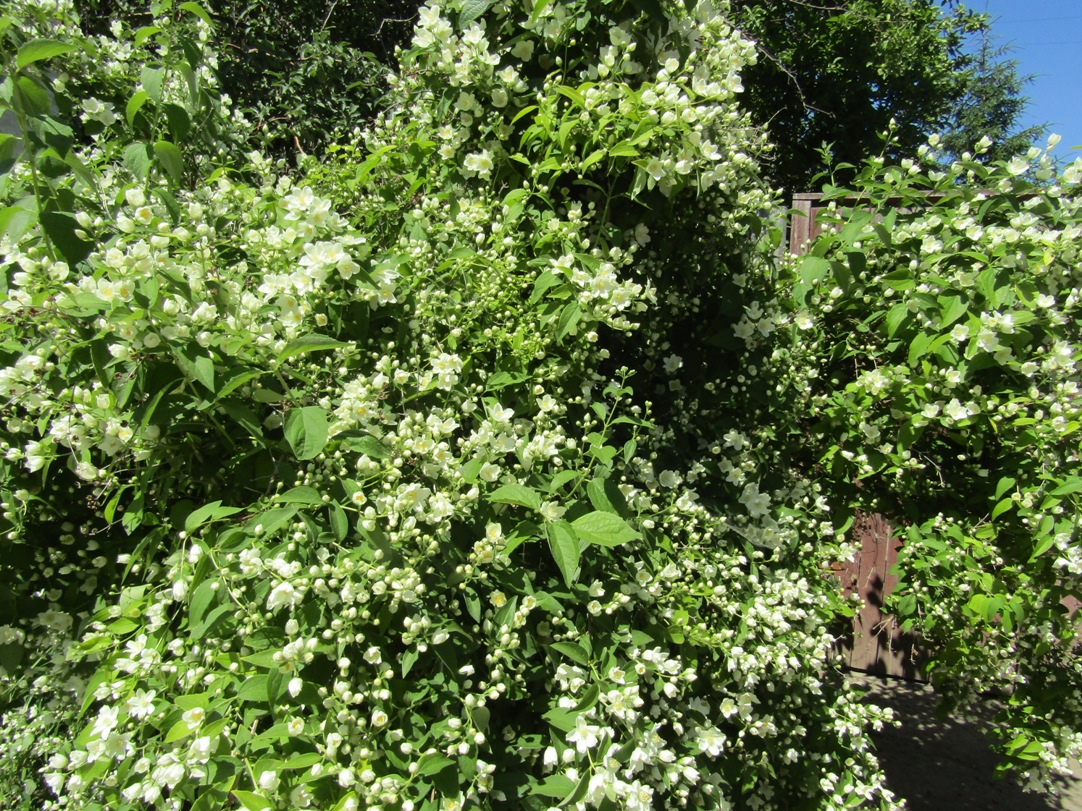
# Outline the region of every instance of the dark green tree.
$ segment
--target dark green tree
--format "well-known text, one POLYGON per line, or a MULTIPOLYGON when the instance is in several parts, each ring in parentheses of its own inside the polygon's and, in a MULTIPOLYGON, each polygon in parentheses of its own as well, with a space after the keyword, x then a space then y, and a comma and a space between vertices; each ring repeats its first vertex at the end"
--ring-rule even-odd
POLYGON ((997 44, 989 22, 975 35, 976 47, 963 57, 964 81, 962 91, 953 100, 947 118, 947 125, 942 131, 942 143, 946 157, 955 158, 966 152, 974 153, 975 144, 984 136, 993 143, 976 157, 985 162, 1004 160, 1025 152, 1046 133, 1047 127, 1042 125, 1019 129, 1019 122, 1029 101, 1024 94, 1026 86, 1033 81, 1032 75, 1019 75, 1017 59, 1007 58, 1012 48, 997 44))
POLYGON ((891 128, 893 157, 911 153, 932 133, 941 130, 956 100, 964 94, 971 73, 964 49, 968 36, 982 27, 982 18, 949 0, 852 0, 733 0, 734 19, 746 35, 758 43, 759 62, 744 72, 745 102, 758 122, 767 128, 777 149, 766 170, 776 184, 790 191, 809 191, 813 177, 823 170, 822 149, 828 146, 831 164, 856 164, 883 149, 880 134, 891 128))

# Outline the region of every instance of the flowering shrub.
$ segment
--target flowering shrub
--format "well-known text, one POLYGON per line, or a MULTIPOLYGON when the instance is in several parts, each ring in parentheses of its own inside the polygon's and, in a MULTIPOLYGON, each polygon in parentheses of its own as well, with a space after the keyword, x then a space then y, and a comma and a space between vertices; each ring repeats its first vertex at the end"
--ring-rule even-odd
MULTIPOLYGON (((829 663, 833 609, 812 545, 799 545, 808 484, 770 471, 735 430, 723 458, 745 478, 710 482, 705 466, 682 459, 674 413, 658 417, 633 389, 632 364, 644 367, 645 384, 679 391, 681 363, 664 337, 732 293, 734 272, 771 249, 759 220, 773 205, 751 157, 763 145, 736 105, 740 69, 752 53, 715 8, 646 15, 627 5, 579 3, 522 7, 476 4, 428 5, 396 82, 395 106, 336 161, 295 182, 254 154, 239 173, 174 154, 170 96, 133 53, 104 101, 86 147, 27 136, 25 157, 8 176, 36 196, 8 207, 6 320, 4 492, 10 618, 3 628, 10 805, 212 808, 235 803, 247 808, 680 807, 890 805, 863 730, 883 715, 852 700, 829 663), (52 151, 85 171, 45 173, 52 151), (48 199, 69 230, 67 243, 47 221, 48 199), (730 257, 720 268, 703 246, 730 257)), ((60 25, 66 12, 25 9, 9 30, 17 82, 37 86, 92 46, 122 49, 126 32, 91 43, 60 25)), ((166 48, 175 20, 134 32, 164 73, 193 84, 192 48, 166 48)), ((58 113, 38 103, 23 123, 64 126, 77 112, 55 81, 58 113)), ((209 131, 230 132, 228 112, 207 108, 209 131)), ((181 4, 198 32, 203 9, 181 4)))
MULTIPOLYGON (((823 570, 852 551, 843 538, 856 476, 879 501, 938 496, 898 458, 923 436, 942 470, 954 443, 991 445, 960 396, 939 406, 952 422, 873 457, 853 436, 884 444, 897 423, 884 394, 919 384, 872 367, 924 340, 922 311, 941 302, 928 290, 854 336, 842 314, 870 303, 879 270, 893 281, 896 253, 946 229, 915 225, 904 239, 867 221, 824 239, 805 263, 777 274, 777 203, 755 168, 766 146, 739 108, 740 71, 754 53, 727 22, 725 5, 673 9, 594 0, 520 5, 453 0, 424 7, 384 115, 300 176, 236 148, 245 125, 215 96, 207 12, 194 3, 164 4, 153 26, 84 39, 66 6, 14 5, 5 20, 5 103, 20 119, 22 155, 8 161, 3 188, 3 496, 2 797, 8 807, 325 809, 893 807, 865 732, 890 717, 847 691, 832 660, 835 621, 852 611, 823 570), (823 294, 843 255, 870 280, 823 294), (847 360, 832 339, 840 330, 855 343, 847 360)), ((989 638, 1009 656, 978 660, 980 677, 1061 678, 1072 653, 1055 602, 1072 584, 1070 417, 1046 430, 1024 403, 1043 456, 1004 455, 1021 470, 1005 524, 980 523, 981 476, 912 531, 921 575, 902 610, 914 615, 933 590, 957 601, 959 556, 925 554, 941 525, 969 536, 987 599, 1016 588, 1024 610, 1045 611, 1037 655, 1062 653, 1058 671, 1010 643, 1003 601, 978 624, 920 609, 948 675, 989 638), (1044 527, 1047 497, 1063 509, 1034 569, 1003 543, 998 570, 982 558, 1000 533, 1018 547, 1044 527)), ((1075 211, 1063 193, 1015 213, 1067 218, 1010 246, 1066 256, 1069 235, 1042 242, 1075 211)), ((1071 347, 1032 372, 1051 387, 1026 396, 1067 407, 1071 347)), ((1004 402, 1024 391, 995 346, 992 363, 967 366, 1004 402)), ((1069 727, 1049 713, 1023 732, 1041 747, 1069 727)), ((1039 292, 1066 312, 1077 303, 1066 277, 1039 292)), ((993 332, 1023 336, 1021 306, 995 316, 993 332)), ((1051 693, 1017 689, 1019 705, 1051 711, 1051 693)), ((919 182, 884 173, 890 196, 919 182)))
POLYGON ((905 544, 899 566, 903 576, 893 606, 908 628, 918 630, 931 656, 927 670, 949 706, 964 707, 986 690, 1003 691, 1010 696, 995 728, 1006 760, 1035 787, 1082 752, 1082 651, 1079 647, 1077 601, 1082 595, 1079 520, 1080 351, 1078 246, 1082 227, 1082 162, 1077 161, 1056 178, 1048 151, 1038 150, 988 168, 970 157, 941 167, 933 142, 916 161, 892 167, 871 161, 852 190, 837 190, 830 227, 793 268, 790 300, 776 308, 791 318, 788 354, 775 371, 796 394, 791 414, 814 415, 800 421, 819 449, 815 460, 840 490, 837 497, 895 517, 905 544))

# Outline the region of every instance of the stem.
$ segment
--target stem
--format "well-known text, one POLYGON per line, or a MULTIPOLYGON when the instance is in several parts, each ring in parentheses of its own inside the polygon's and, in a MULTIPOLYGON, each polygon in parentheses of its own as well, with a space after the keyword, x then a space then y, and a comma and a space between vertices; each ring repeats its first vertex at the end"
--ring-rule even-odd
POLYGON ((15 114, 22 136, 23 148, 28 159, 30 168, 32 186, 37 206, 39 224, 42 224, 41 232, 47 255, 51 261, 55 261, 56 257, 54 248, 46 230, 41 222, 44 207, 41 186, 36 165, 36 153, 32 141, 28 136, 28 120, 22 100, 22 92, 18 85, 19 71, 9 69, 9 74, 12 78, 12 110, 15 114))

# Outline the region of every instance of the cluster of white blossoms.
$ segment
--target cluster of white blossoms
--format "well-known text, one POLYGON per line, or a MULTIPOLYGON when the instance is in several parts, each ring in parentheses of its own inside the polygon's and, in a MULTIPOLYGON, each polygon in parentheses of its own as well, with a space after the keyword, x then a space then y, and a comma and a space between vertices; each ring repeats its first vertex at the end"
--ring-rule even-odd
MULTIPOLYGON (((284 197, 281 205, 240 194, 225 180, 187 202, 185 223, 173 226, 163 204, 149 200, 141 189, 129 186, 113 223, 82 215, 83 236, 108 237, 105 248, 84 260, 92 271, 76 279, 65 263, 8 244, 3 261, 18 267, 3 306, 10 317, 34 319, 50 313, 90 315, 111 356, 105 365, 174 361, 206 385, 213 386, 215 359, 232 351, 240 334, 271 358, 303 329, 316 330, 327 316, 312 314, 330 299, 364 302, 373 308, 394 300, 395 272, 364 273, 357 261, 368 256, 364 238, 345 231, 343 220, 307 188, 291 190, 287 178, 274 187, 284 197), (226 241, 247 259, 226 268, 218 252, 226 241), (264 229, 244 227, 244 221, 266 215, 274 216, 275 224, 264 229), (255 290, 247 281, 250 263, 267 269, 255 290), (225 215, 231 219, 228 232, 220 232, 216 225, 225 215)), ((74 453, 80 478, 97 480, 111 464, 125 459, 146 460, 159 438, 160 426, 136 417, 134 407, 98 380, 89 386, 61 387, 66 341, 45 339, 0 372, 9 400, 9 431, 36 436, 35 426, 44 420, 49 432, 3 450, 10 461, 22 461, 32 473, 60 454, 74 453)))

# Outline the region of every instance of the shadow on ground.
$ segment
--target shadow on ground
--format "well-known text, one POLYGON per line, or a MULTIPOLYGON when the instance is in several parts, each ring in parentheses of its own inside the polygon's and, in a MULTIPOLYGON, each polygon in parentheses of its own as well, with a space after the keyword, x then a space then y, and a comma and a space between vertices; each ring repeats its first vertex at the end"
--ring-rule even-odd
MULTIPOLYGON (((992 752, 989 741, 981 732, 982 718, 968 721, 954 718, 940 719, 935 716, 936 700, 930 686, 901 681, 860 678, 859 683, 872 691, 868 701, 893 708, 902 725, 873 734, 889 787, 898 797, 906 799, 909 811, 1082 811, 1082 772, 1076 767, 1074 779, 1066 778, 1059 782, 1059 797, 1024 793, 1016 784, 995 777, 996 755, 992 752)), ((989 706, 985 715, 990 718, 992 710, 989 706)))

